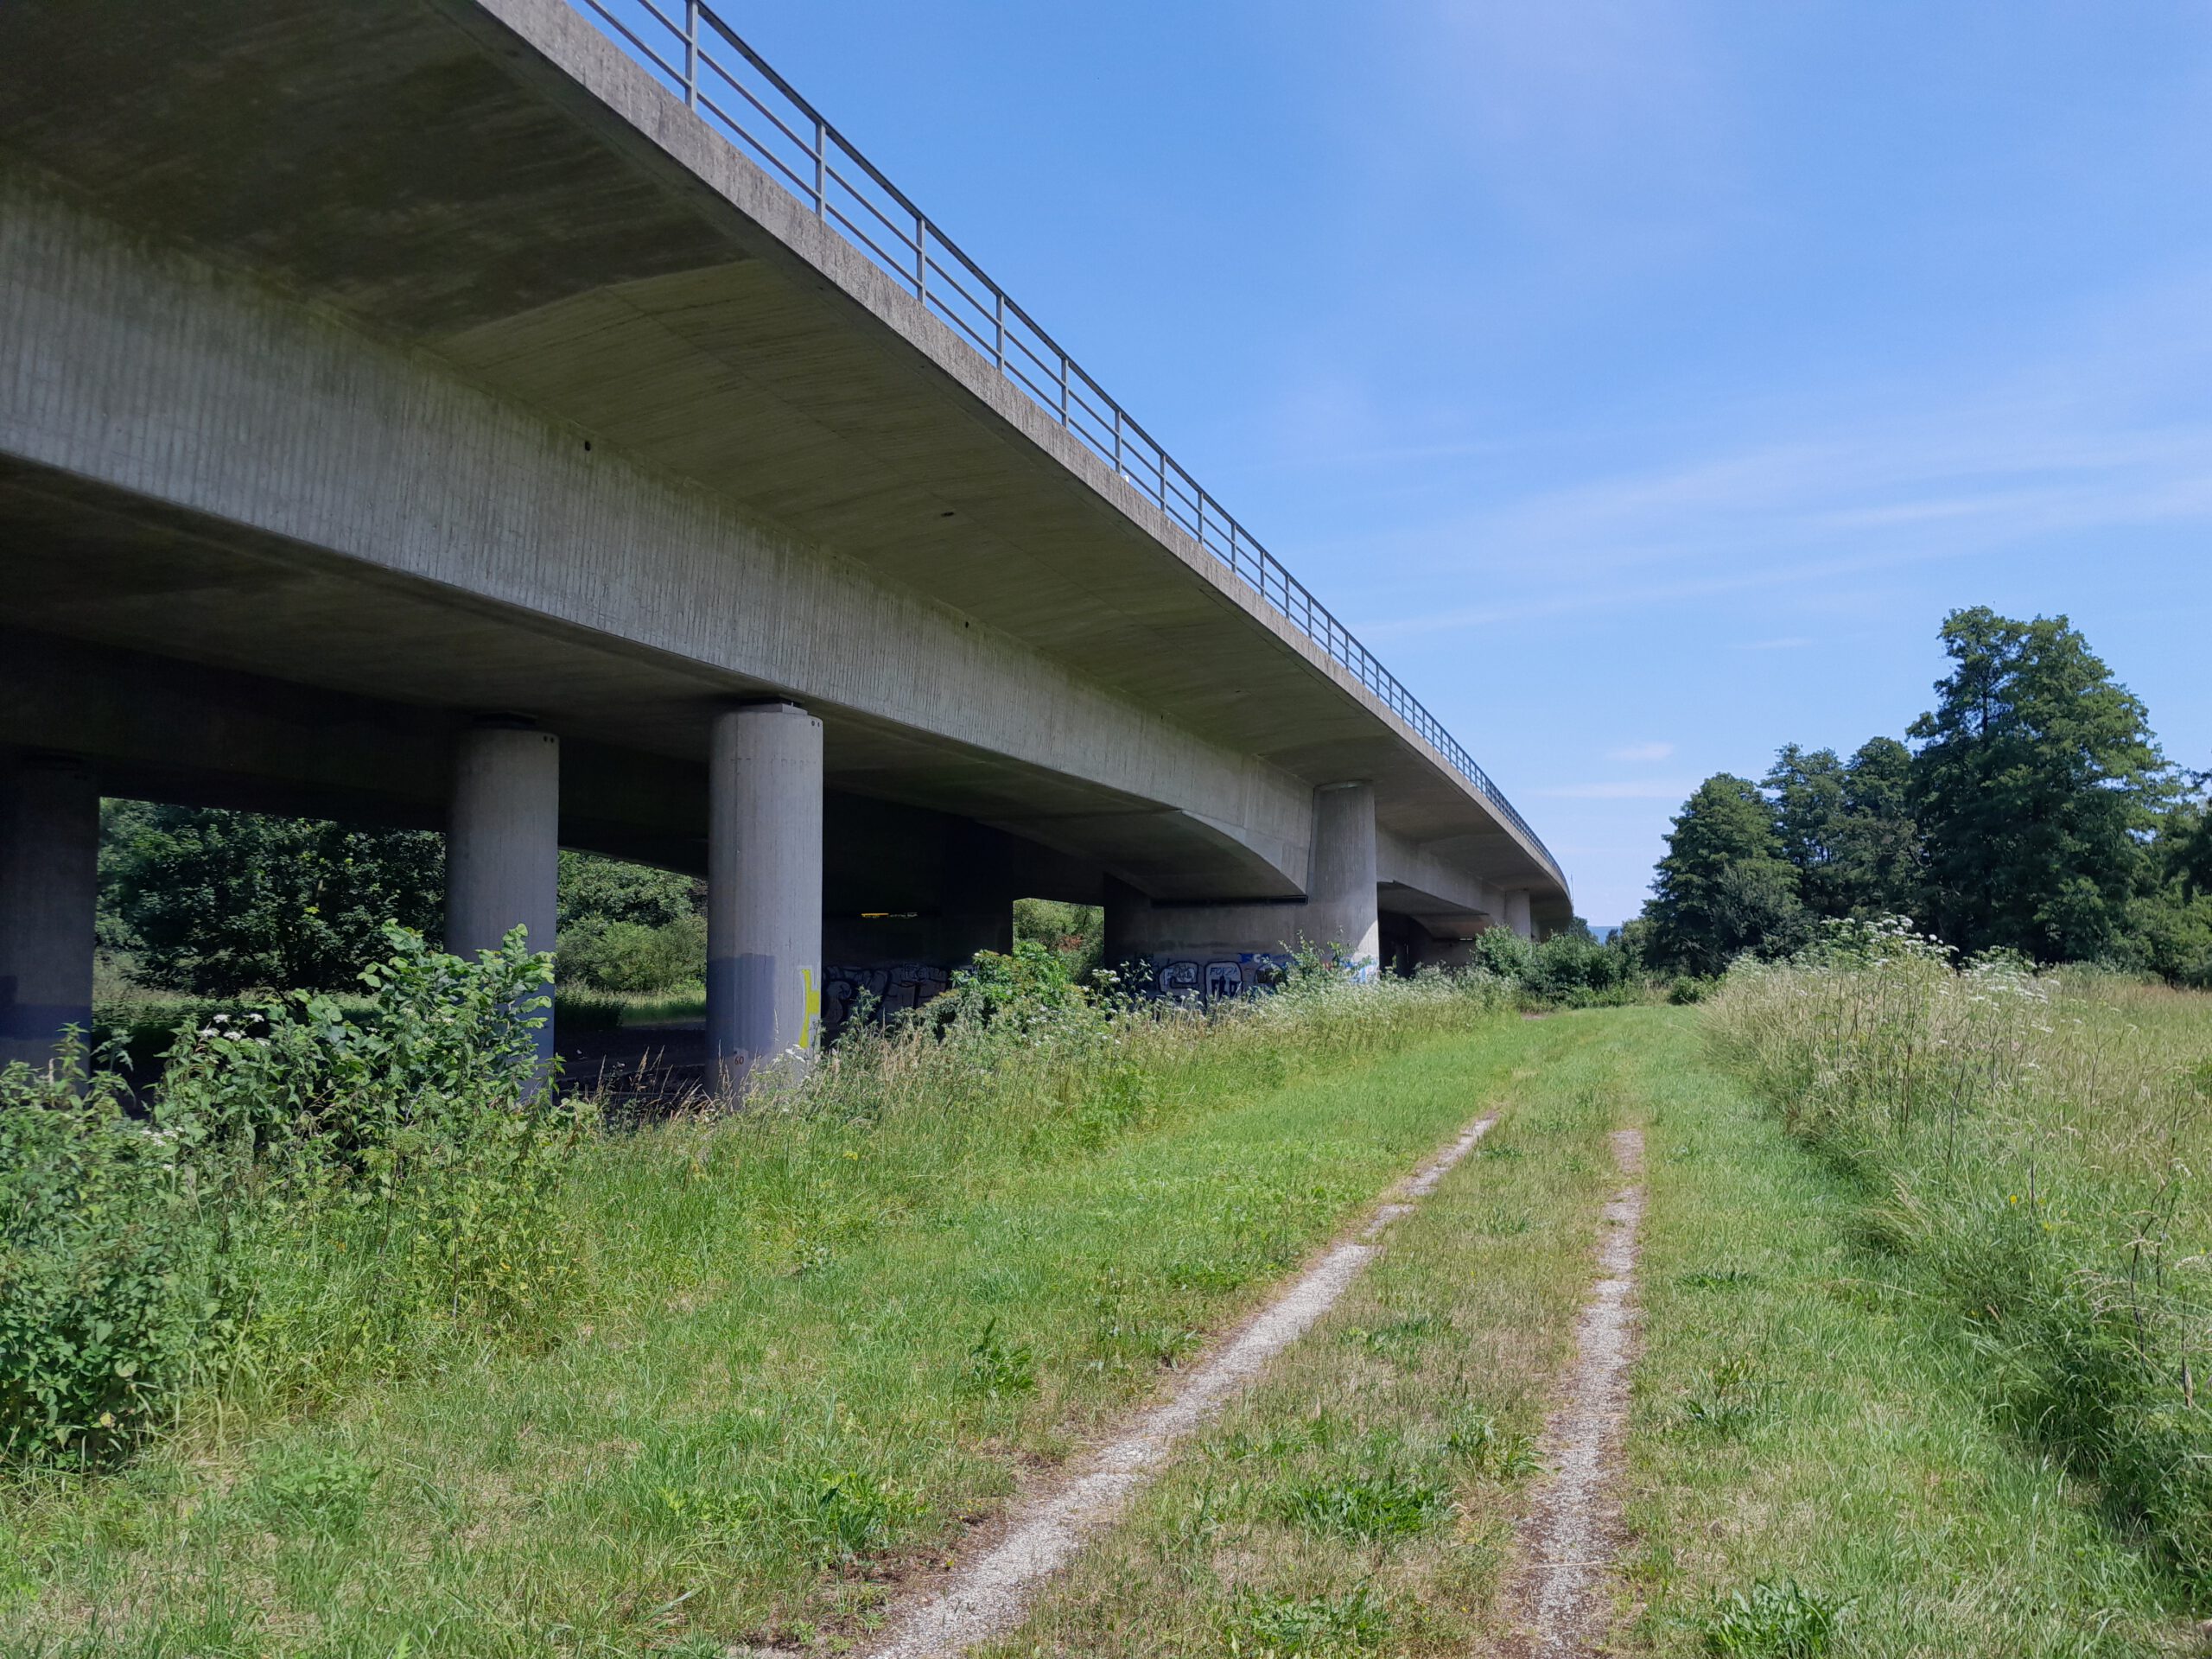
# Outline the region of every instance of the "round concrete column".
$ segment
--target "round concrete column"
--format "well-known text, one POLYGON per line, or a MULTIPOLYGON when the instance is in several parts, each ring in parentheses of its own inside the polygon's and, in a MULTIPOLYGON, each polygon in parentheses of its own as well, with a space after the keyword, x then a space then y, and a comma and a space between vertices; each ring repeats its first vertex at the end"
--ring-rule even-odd
POLYGON ((734 708, 716 716, 710 738, 707 1022, 709 1085, 734 1096, 762 1067, 773 1065, 795 1075, 810 1060, 817 1039, 820 1007, 823 828, 822 722, 795 704, 779 702, 734 708))
POLYGON ((1504 921, 1510 930, 1522 938, 1533 939, 1535 933, 1531 908, 1531 895, 1525 890, 1507 892, 1504 896, 1504 921))
POLYGON ((75 1026, 90 1039, 99 813, 98 788, 87 767, 72 760, 37 757, 21 761, 0 782, 0 1065, 18 1059, 37 1065, 50 1060, 66 1027, 75 1026))
MULTIPOLYGON (((480 950, 497 948, 511 929, 522 925, 531 950, 548 952, 555 948, 557 907, 559 801, 559 741, 554 734, 518 723, 481 725, 465 734, 457 749, 447 840, 446 947, 454 954, 472 957, 480 950)), ((550 1059, 555 1036, 550 1008, 537 1033, 540 1053, 550 1059)))
POLYGON ((1300 930, 1310 944, 1338 950, 1344 963, 1364 963, 1363 976, 1373 976, 1380 950, 1374 802, 1371 785, 1363 781, 1320 786, 1314 792, 1314 828, 1306 918, 1300 930))

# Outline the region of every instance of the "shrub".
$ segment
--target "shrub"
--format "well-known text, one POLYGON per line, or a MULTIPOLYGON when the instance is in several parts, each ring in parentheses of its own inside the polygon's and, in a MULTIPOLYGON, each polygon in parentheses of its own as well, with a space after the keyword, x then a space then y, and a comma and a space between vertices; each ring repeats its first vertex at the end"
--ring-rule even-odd
POLYGON ((559 938, 559 962, 562 982, 604 992, 635 994, 664 993, 690 982, 703 981, 706 963, 706 925, 702 917, 688 914, 658 924, 590 918, 563 927, 559 938))
POLYGON ((117 1452, 155 1425, 197 1377, 312 1395, 348 1374, 400 1370, 452 1332, 500 1342, 527 1339, 558 1313, 578 1270, 558 1224, 561 1192, 589 1114, 560 1101, 542 1076, 534 1041, 550 959, 529 954, 518 934, 472 964, 429 949, 416 933, 392 927, 389 957, 361 976, 372 998, 366 1019, 352 1020, 331 997, 306 992, 179 1034, 148 1122, 126 1115, 124 1083, 73 1048, 45 1071, 16 1065, 0 1076, 0 1447, 10 1455, 83 1459, 117 1452))
POLYGON ((210 1337, 209 1301, 198 1211, 178 1141, 124 1115, 122 1082, 112 1071, 88 1070, 84 1048, 73 1043, 47 1069, 14 1064, 0 1073, 0 1457, 80 1462, 109 1457, 162 1419, 189 1378, 210 1337))

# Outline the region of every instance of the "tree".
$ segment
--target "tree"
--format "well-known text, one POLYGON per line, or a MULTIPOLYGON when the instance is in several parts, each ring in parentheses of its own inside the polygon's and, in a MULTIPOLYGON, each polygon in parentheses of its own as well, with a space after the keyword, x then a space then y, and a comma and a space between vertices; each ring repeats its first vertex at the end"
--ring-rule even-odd
POLYGON ((1724 772, 1706 779, 1674 820, 1667 855, 1660 862, 1646 913, 1651 924, 1649 948, 1653 961, 1682 972, 1707 976, 1720 972, 1734 957, 1748 950, 1770 955, 1786 952, 1802 940, 1806 927, 1795 868, 1783 856, 1770 804, 1751 780, 1724 772))
POLYGON ((1847 762, 1828 748, 1808 752, 1794 743, 1781 749, 1764 783, 1773 806, 1780 851, 1798 874, 1798 894, 1806 910, 1815 916, 1835 918, 1910 913, 1919 900, 1918 837, 1908 797, 1910 752, 1894 739, 1877 737, 1861 747, 1847 762))
POLYGON ((1923 904, 1921 832, 1913 815, 1910 791, 1913 756, 1904 744, 1891 737, 1874 737, 1860 747, 1847 764, 1842 819, 1834 845, 1837 880, 1847 903, 1839 915, 1872 919, 1884 916, 1916 914, 1923 904))
POLYGON ((1910 801, 1924 841, 1930 923, 1943 939, 1965 951, 2009 946, 2046 962, 2103 957, 2124 934, 2129 902, 2143 874, 2144 842, 2172 787, 2141 703, 2117 682, 2064 616, 2020 622, 1977 607, 1951 613, 1941 632, 1954 671, 1936 685, 1938 706, 1916 721, 1908 734, 1921 744, 1911 767, 1910 801))
POLYGON ((386 953, 384 925, 393 920, 435 938, 442 926, 444 862, 442 837, 430 832, 357 829, 324 821, 274 817, 232 810, 118 804, 105 814, 101 880, 105 906, 103 937, 132 953, 134 976, 146 984, 219 997, 265 988, 352 988, 363 965, 386 953))
POLYGON ((1851 895, 1845 890, 1840 845, 1847 811, 1847 779, 1846 768, 1833 749, 1805 750, 1793 742, 1781 749, 1764 783, 1772 804, 1778 850, 1797 873, 1797 894, 1806 908, 1818 916, 1838 917, 1851 913, 1851 895))
POLYGON ((705 883, 692 877, 587 853, 563 851, 558 862, 558 968, 563 982, 607 992, 667 993, 704 978, 706 967, 705 883))
MULTIPOLYGON (((2127 965, 2159 975, 2177 983, 2212 989, 2212 802, 2193 798, 2176 800, 2164 814, 2145 855, 2145 880, 2131 909, 2128 936, 2117 956, 2127 965)), ((2201 775, 2190 780, 2199 789, 2208 780, 2201 775)))

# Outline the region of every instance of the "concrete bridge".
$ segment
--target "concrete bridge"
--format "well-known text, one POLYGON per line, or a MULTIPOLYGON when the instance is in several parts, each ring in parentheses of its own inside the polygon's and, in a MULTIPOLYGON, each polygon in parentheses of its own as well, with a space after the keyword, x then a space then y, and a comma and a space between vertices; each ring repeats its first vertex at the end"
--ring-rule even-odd
POLYGON ((813 1040, 823 990, 871 972, 928 976, 1007 938, 1014 897, 1104 904, 1110 952, 1202 995, 1233 991, 1300 937, 1401 967, 1446 958, 1486 926, 1541 931, 1570 914, 1561 870, 1455 739, 977 266, 710 15, 669 0, 192 0, 117 8, 12 0, 0 12, 0 1040, 34 1055, 89 1006, 97 799, 103 794, 448 830, 449 944, 474 950, 518 922, 550 943, 561 845, 705 874, 710 885, 709 1046, 726 1074, 813 1040))

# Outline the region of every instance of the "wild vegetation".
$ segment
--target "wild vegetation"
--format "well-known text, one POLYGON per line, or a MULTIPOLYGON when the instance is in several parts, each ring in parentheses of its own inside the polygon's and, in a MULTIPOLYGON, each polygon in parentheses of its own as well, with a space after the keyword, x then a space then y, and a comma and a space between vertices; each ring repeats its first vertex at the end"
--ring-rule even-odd
POLYGON ((1796 1659, 1864 1653, 1921 1659, 2042 1659, 2158 1650, 2180 1631, 2178 1589, 2095 1514, 2093 1484, 2020 1449, 1976 1398, 1979 1357, 1957 1320, 1938 1312, 1932 1270, 1869 1249, 1853 1221, 1857 1182, 1775 1134, 1771 1111, 1704 1054, 1698 1012, 1646 1006, 1494 1026, 1452 1053, 1465 1087, 1501 1114, 1490 1138, 1391 1233, 1387 1250, 1334 1311, 1176 1458, 1164 1478, 1042 1596, 1026 1624, 984 1649, 982 1659, 1036 1655, 1502 1656, 1524 1652, 1512 1589, 1526 1554, 1516 1531, 1542 1478, 1540 1433, 1573 1351, 1573 1323, 1591 1282, 1600 1204, 1622 1181, 1605 1142, 1615 1127, 1644 1129, 1649 1192, 1637 1298, 1644 1311, 1624 1473, 1630 1534, 1614 1573, 1617 1651, 1796 1659))
POLYGON ((2043 974, 2005 954, 1957 963, 1949 949, 1894 925, 1845 925, 1789 963, 1738 963, 1708 1012, 1714 1051, 1773 1103, 1790 1128, 1868 1180, 1867 1218, 1892 1249, 1932 1269, 1984 1361, 1979 1387, 2025 1439, 2054 1448, 2100 1483, 2113 1511, 2196 1585, 2212 1585, 2212 1418, 2200 1397, 2212 1325, 2204 1264, 2212 1258, 2212 1217, 2202 1173, 2212 1166, 2212 999, 2079 969, 2043 974))
POLYGON ((1992 1376, 2006 1367, 1940 1264, 1867 1224, 1888 1191, 1879 1173, 1777 1133, 1777 1108, 1719 1064, 1700 1027, 1730 1014, 1733 985, 1713 1010, 1641 1010, 1608 1017, 1645 1027, 1634 1066, 1650 1151, 1641 1289, 1643 1339, 1630 1431, 1618 1643, 1625 1651, 1795 1659, 1877 1654, 1887 1659, 2094 1659, 2196 1650, 2190 1588, 2144 1548, 2140 1528, 2110 1524, 2097 1479, 1989 1407, 1992 1376))
POLYGON ((543 963, 520 953, 474 968, 401 938, 370 1021, 345 1021, 321 995, 296 1000, 240 1036, 211 1022, 171 1064, 152 1124, 123 1115, 121 1089, 96 1072, 77 1091, 21 1068, 9 1074, 19 1182, 41 1202, 11 1205, 1 1295, 16 1468, 0 1504, 0 1642, 42 1652, 265 1651, 306 1620, 338 1644, 466 1653, 679 1639, 690 1630, 785 1636, 853 1627, 882 1601, 881 1573, 943 1544, 1004 1497, 1022 1459, 1064 1455, 1072 1436, 1136 1398, 1342 1218, 1471 1115, 1457 1070, 1435 1046, 1490 1023, 1511 995, 1486 975, 1361 984, 1315 970, 1268 999, 1210 1014, 1100 996, 1039 946, 986 964, 922 1018, 861 1031, 800 1090, 729 1115, 607 1135, 536 1084, 513 995, 543 963))
POLYGON ((395 926, 387 958, 366 975, 373 1020, 349 1020, 327 998, 305 991, 240 1019, 224 1014, 181 1033, 157 1090, 140 1110, 125 1076, 75 1046, 45 1069, 15 1064, 0 1073, 0 1454, 16 1462, 98 1467, 169 1425, 195 1393, 289 1407, 324 1399, 361 1378, 397 1376, 434 1363, 454 1343, 531 1341, 562 1320, 580 1270, 556 1228, 567 1171, 590 1128, 589 1109, 542 1086, 533 1038, 549 966, 515 941, 474 964, 441 955, 395 926))
POLYGON ((1907 744, 1878 736, 1845 760, 1829 750, 1785 747, 1761 783, 1725 772, 1706 780, 1678 814, 1644 916, 1630 927, 1631 942, 1655 969, 1709 978, 1744 952, 1779 959, 1807 944, 1822 920, 1907 915, 1963 954, 2004 948, 2040 963, 2094 962, 2212 988, 2212 822, 2202 791, 2207 777, 2170 766, 2151 733, 2147 713, 2063 618, 2017 621, 1980 607, 1953 613, 1941 632, 1953 671, 1936 685, 1936 706, 1911 724, 1907 744))

